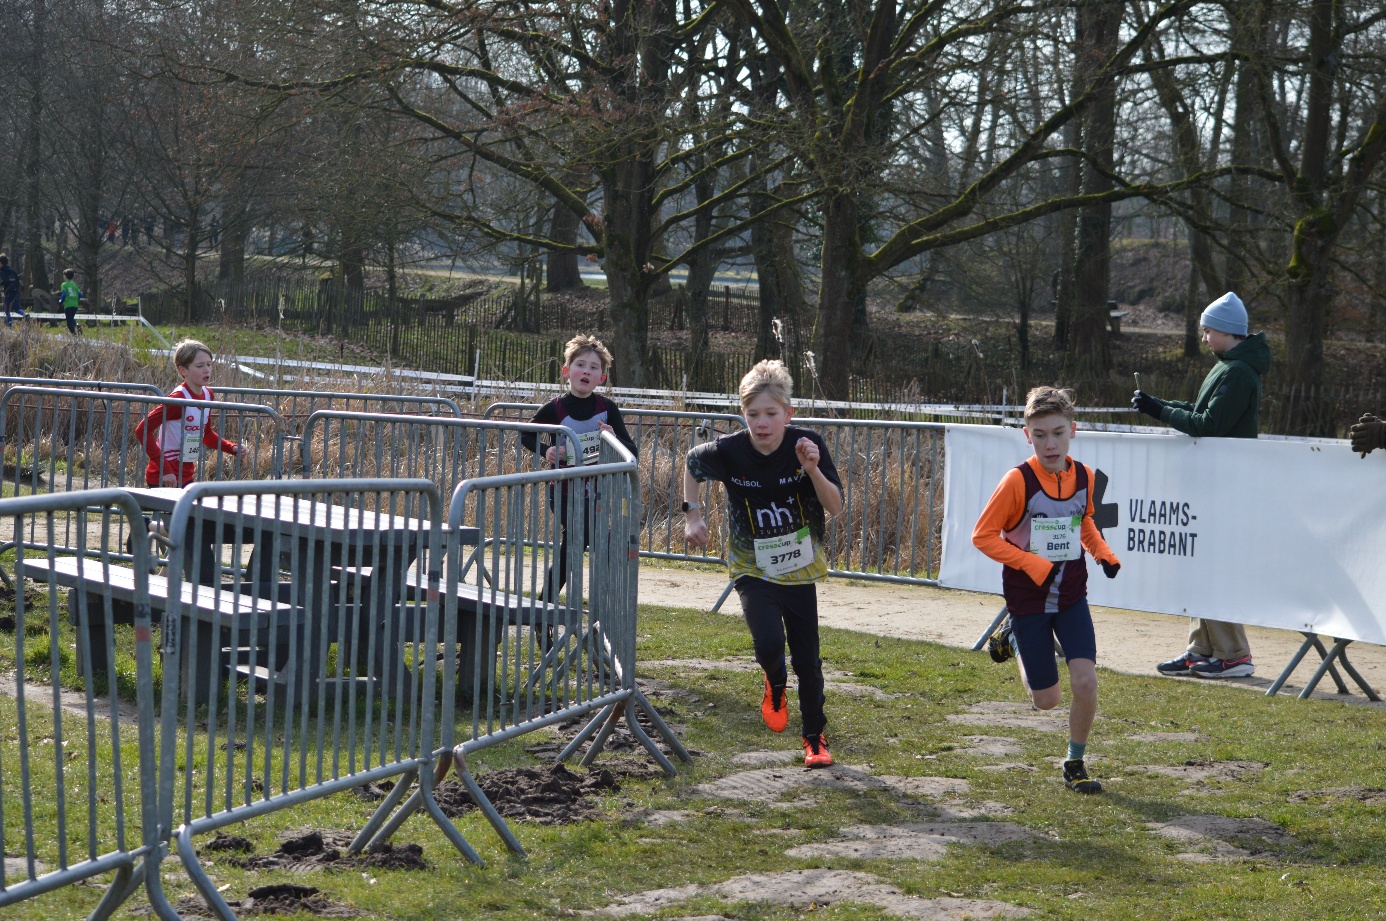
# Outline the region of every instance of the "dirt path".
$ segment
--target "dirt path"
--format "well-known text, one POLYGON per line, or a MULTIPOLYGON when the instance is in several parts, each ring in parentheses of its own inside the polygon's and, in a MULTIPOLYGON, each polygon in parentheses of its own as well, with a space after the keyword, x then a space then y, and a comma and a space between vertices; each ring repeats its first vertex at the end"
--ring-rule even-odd
MULTIPOLYGON (((831 579, 818 588, 820 619, 824 625, 896 638, 924 640, 969 650, 1002 606, 999 596, 923 587, 831 579)), ((1093 611, 1098 641, 1099 665, 1124 674, 1156 676, 1155 663, 1169 658, 1186 648, 1189 618, 1097 607, 1093 611)), ((664 568, 641 562, 639 603, 682 608, 710 609, 727 583, 724 571, 664 568)), ((1265 692, 1296 652, 1304 638, 1288 631, 1249 627, 1247 631, 1257 668, 1255 676, 1220 683, 1265 692)), ((1348 648, 1351 663, 1378 693, 1386 693, 1386 648, 1356 643, 1348 648)), ((1345 674, 1352 695, 1338 695, 1329 677, 1323 678, 1314 694, 1315 698, 1350 701, 1386 710, 1386 703, 1370 704, 1345 674)), ((1297 695, 1316 669, 1319 657, 1311 651, 1281 691, 1281 695, 1297 695)), ((722 605, 721 612, 735 617, 741 614, 734 594, 722 605)), ((1166 679, 1173 681, 1204 681, 1200 679, 1166 679)))

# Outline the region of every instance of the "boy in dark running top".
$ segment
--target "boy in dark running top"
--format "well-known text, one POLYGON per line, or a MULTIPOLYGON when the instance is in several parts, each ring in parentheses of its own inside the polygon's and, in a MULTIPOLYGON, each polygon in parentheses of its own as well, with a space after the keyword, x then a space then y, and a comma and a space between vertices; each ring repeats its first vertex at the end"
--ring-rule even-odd
POLYGON ((1121 565, 1092 520, 1094 471, 1068 457, 1069 440, 1077 433, 1070 393, 1051 387, 1038 387, 1028 393, 1024 431, 1035 455, 1006 473, 990 498, 972 533, 973 544, 989 557, 1003 564, 1002 586, 1010 621, 991 640, 993 658, 1002 662, 1012 654, 1018 655, 1022 681, 1036 709, 1049 710, 1060 704, 1063 695, 1053 650, 1057 638, 1067 660, 1072 698, 1069 715, 1069 743, 1062 773, 1067 788, 1086 795, 1101 792, 1101 784, 1088 776, 1083 759, 1097 704, 1095 632, 1087 600, 1087 563, 1083 551, 1091 553, 1109 579, 1115 577, 1121 565))
MULTIPOLYGON (((574 432, 582 452, 581 465, 597 464, 600 458, 601 432, 611 432, 633 454, 637 453, 635 445, 626 429, 619 409, 613 401, 595 392, 596 388, 606 381, 613 357, 601 340, 593 336, 579 334, 566 343, 561 372, 568 382, 569 392, 544 404, 531 419, 533 423, 564 426, 574 432)), ((567 580, 567 503, 561 500, 566 496, 566 484, 555 500, 559 508, 561 538, 556 563, 550 567, 545 584, 548 598, 555 601, 567 580)), ((551 467, 570 466, 579 461, 569 455, 567 445, 546 440, 542 446, 536 433, 522 433, 521 444, 532 452, 542 454, 551 467)), ((590 535, 583 533, 583 547, 588 547, 590 535)))
POLYGON ((727 492, 730 523, 729 568, 753 642, 756 658, 765 673, 761 713, 770 730, 781 733, 787 726, 785 645, 787 640, 793 669, 798 678, 805 766, 814 768, 833 764, 823 731, 826 724, 815 583, 826 576, 825 513, 839 514, 843 501, 840 481, 823 439, 814 431, 790 426, 792 379, 781 361, 761 361, 741 380, 739 394, 747 429, 692 448, 687 457, 683 489, 686 540, 694 547, 707 546, 708 533, 698 500, 700 483, 712 479, 723 483, 727 492))

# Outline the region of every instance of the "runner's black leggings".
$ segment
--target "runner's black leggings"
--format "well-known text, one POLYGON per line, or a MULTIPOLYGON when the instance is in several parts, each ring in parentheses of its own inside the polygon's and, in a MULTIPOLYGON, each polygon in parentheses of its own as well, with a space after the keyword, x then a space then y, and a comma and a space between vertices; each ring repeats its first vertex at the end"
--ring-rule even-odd
POLYGON ((790 656, 790 664, 797 676, 803 735, 819 734, 826 725, 824 685, 820 648, 815 584, 779 585, 754 577, 742 576, 735 584, 746 622, 751 632, 756 658, 772 685, 778 687, 787 684, 785 649, 787 640, 790 656))

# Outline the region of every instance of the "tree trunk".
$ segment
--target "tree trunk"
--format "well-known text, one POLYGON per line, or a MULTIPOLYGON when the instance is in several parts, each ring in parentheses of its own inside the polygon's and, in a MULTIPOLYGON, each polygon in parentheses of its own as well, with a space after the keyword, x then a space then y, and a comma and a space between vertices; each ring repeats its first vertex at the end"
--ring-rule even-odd
MULTIPOLYGON (((1071 319, 1069 366, 1080 372, 1105 374, 1111 367, 1108 328, 1111 204, 1098 204, 1081 209, 1077 220, 1074 313, 1071 319)), ((1109 81, 1095 92, 1083 115, 1083 148, 1089 160, 1083 167, 1083 195, 1099 194, 1112 190, 1112 180, 1103 173, 1113 170, 1116 112, 1115 82, 1109 81)), ((1079 5, 1077 53, 1080 59, 1075 69, 1091 76, 1116 50, 1124 4, 1112 0, 1087 0, 1079 5)))
POLYGON ((25 62, 29 75, 30 96, 25 148, 26 220, 26 241, 23 269, 25 287, 36 287, 48 290, 51 286, 42 245, 42 168, 40 143, 43 129, 44 101, 44 61, 49 51, 46 34, 47 0, 32 0, 33 42, 30 58, 25 62))
POLYGON ((816 355, 816 391, 827 400, 848 400, 850 396, 852 326, 857 300, 865 287, 858 278, 856 261, 860 246, 856 199, 849 191, 828 195, 823 207, 823 236, 817 330, 815 335, 816 355))
MULTIPOLYGON (((549 252, 546 258, 547 267, 546 290, 553 292, 576 290, 584 287, 577 254, 570 252, 549 252)), ((559 202, 554 205, 548 235, 556 244, 574 245, 578 238, 580 218, 572 209, 559 202)))
MULTIPOLYGON (((1067 352, 1070 341, 1070 328, 1074 310, 1074 285, 1077 255, 1077 211, 1067 208, 1056 216, 1055 223, 1060 242, 1060 261, 1054 293, 1055 316, 1053 346, 1057 350, 1067 352)), ((1080 163, 1071 157, 1063 159, 1057 171, 1061 194, 1071 198, 1080 194, 1082 187, 1082 171, 1080 163)), ((1064 127, 1064 147, 1076 151, 1082 142, 1082 119, 1074 116, 1064 127)), ((1080 92, 1076 77, 1072 92, 1080 92)))
POLYGON ((248 216, 244 207, 234 205, 225 209, 221 232, 219 254, 218 277, 229 282, 231 289, 239 295, 239 290, 244 281, 248 232, 248 216))
MULTIPOLYGON (((1266 0, 1249 0, 1226 6, 1231 18, 1230 38, 1232 50, 1238 61, 1234 95, 1233 134, 1231 148, 1231 163, 1261 165, 1265 159, 1260 127, 1260 102, 1257 86, 1259 78, 1255 68, 1266 65, 1261 57, 1265 52, 1266 0)), ((1252 180, 1247 176, 1233 175, 1229 188, 1228 240, 1229 248, 1224 275, 1224 288, 1233 291, 1243 290, 1247 281, 1246 268, 1241 258, 1252 243, 1254 231, 1261 222, 1253 205, 1252 180)))
POLYGON ((184 322, 190 324, 197 321, 197 302, 199 295, 197 276, 197 251, 200 235, 200 215, 195 208, 190 214, 185 234, 183 259, 184 265, 184 322))

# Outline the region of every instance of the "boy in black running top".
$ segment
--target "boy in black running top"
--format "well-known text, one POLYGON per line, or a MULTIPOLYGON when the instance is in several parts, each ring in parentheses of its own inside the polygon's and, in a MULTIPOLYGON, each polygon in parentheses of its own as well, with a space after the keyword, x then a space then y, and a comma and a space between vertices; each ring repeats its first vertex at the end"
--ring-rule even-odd
MULTIPOLYGON (((566 343, 562 373, 568 383, 569 392, 544 404, 529 421, 534 423, 564 426, 574 432, 582 452, 581 465, 597 464, 600 458, 601 431, 611 432, 633 455, 638 452, 625 426, 619 408, 610 398, 596 394, 595 389, 605 382, 612 363, 612 356, 601 340, 593 336, 579 334, 566 343)), ((566 482, 563 491, 553 499, 559 506, 561 537, 557 562, 551 566, 545 582, 548 598, 555 601, 567 580, 567 504, 561 500, 566 493, 566 482)), ((568 455, 567 445, 544 439, 543 446, 537 433, 523 433, 520 442, 531 452, 542 454, 551 467, 572 466, 579 460, 568 455)), ((589 545, 589 534, 583 533, 583 549, 589 545)))
POLYGON ((798 678, 805 766, 821 767, 833 764, 823 732, 826 723, 815 583, 826 576, 825 512, 836 515, 844 505, 840 481, 823 439, 814 431, 790 426, 792 379, 781 361, 761 361, 743 379, 738 390, 747 429, 695 447, 687 454, 684 488, 685 537, 691 546, 706 547, 708 534, 698 501, 700 481, 721 480, 727 490, 730 528, 729 567, 753 641, 757 661, 766 672, 761 713, 770 730, 781 733, 787 726, 785 645, 788 641, 792 666, 798 678))

